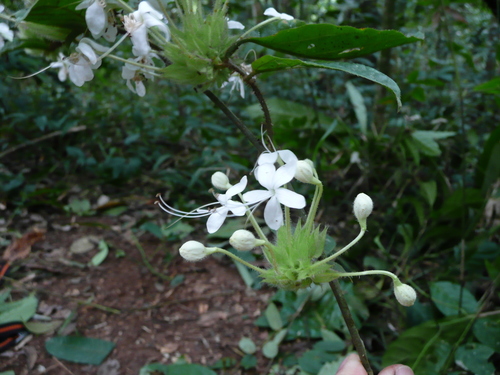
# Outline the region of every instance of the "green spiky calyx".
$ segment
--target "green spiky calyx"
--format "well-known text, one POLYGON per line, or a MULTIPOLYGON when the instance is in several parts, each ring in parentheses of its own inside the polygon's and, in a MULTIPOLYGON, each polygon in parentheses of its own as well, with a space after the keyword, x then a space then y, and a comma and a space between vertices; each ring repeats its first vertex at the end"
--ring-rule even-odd
POLYGON ((322 231, 319 226, 302 226, 300 220, 293 231, 283 225, 277 232, 277 239, 275 244, 272 249, 274 256, 276 267, 267 270, 261 274, 264 282, 277 286, 286 290, 296 290, 307 287, 312 283, 318 284, 331 281, 339 277, 341 273, 331 269, 332 265, 326 263, 316 267, 312 267, 314 260, 322 254, 325 246, 326 236, 326 227, 322 231))

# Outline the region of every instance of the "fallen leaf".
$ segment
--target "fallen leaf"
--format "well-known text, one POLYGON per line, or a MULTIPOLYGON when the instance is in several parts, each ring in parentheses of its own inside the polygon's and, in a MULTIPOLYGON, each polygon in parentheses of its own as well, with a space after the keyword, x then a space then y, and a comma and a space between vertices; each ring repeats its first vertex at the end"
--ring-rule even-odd
POLYGON ((73 242, 70 247, 70 252, 78 254, 85 253, 95 248, 96 244, 100 241, 97 237, 93 236, 86 236, 78 239, 73 242))
POLYGON ((223 311, 212 311, 214 312, 209 312, 202 315, 198 322, 198 326, 206 327, 214 325, 218 320, 226 320, 228 316, 228 313, 223 311))
POLYGON ((22 259, 26 258, 29 254, 31 250, 31 246, 35 243, 42 240, 44 238, 45 230, 35 227, 32 231, 25 234, 20 238, 16 239, 10 244, 6 250, 3 255, 3 259, 8 262, 11 263, 18 259, 22 259))

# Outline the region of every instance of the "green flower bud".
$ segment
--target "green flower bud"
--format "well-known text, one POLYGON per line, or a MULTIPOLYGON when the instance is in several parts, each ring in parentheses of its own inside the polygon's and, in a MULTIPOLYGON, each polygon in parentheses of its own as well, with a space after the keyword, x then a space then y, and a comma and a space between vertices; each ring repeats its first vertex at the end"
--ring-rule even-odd
POLYGON ((355 199, 353 209, 356 217, 362 229, 366 230, 366 219, 371 213, 373 209, 373 202, 371 198, 367 195, 363 193, 359 193, 355 199))
POLYGON ((230 185, 228 177, 223 173, 221 172, 216 172, 212 175, 211 180, 211 182, 214 187, 220 190, 225 191, 234 185, 230 185))
POLYGON ((396 297, 396 298, 401 305, 408 307, 413 305, 416 299, 416 291, 410 286, 406 284, 401 283, 397 284, 395 281, 394 288, 394 293, 396 297))
POLYGON ((189 241, 184 243, 179 250, 180 255, 186 260, 191 261, 199 261, 203 259, 211 253, 203 244, 197 241, 189 241))
POLYGON ((314 175, 314 166, 312 161, 308 159, 303 160, 299 160, 296 167, 295 178, 301 182, 305 183, 314 184, 316 185, 321 183, 314 175))
POLYGON ((255 238, 254 234, 247 230, 238 230, 233 233, 234 234, 230 237, 229 242, 236 250, 241 251, 249 251, 258 246, 264 245, 265 241, 261 240, 255 238))

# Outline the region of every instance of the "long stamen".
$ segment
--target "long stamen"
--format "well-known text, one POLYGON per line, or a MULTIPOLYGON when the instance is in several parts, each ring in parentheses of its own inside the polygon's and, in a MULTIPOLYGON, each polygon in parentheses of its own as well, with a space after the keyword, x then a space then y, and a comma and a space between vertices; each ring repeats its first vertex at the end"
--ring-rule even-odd
POLYGON ((159 193, 157 196, 160 200, 155 202, 160 208, 171 215, 181 217, 196 218, 208 216, 212 213, 209 209, 207 212, 200 212, 199 210, 212 206, 220 202, 213 202, 202 206, 192 211, 188 212, 177 209, 167 204, 163 199, 159 193))

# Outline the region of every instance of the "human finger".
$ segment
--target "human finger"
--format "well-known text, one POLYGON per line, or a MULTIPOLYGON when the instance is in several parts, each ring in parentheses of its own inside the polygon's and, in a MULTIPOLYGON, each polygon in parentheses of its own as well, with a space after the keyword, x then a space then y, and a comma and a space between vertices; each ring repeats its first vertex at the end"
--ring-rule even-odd
POLYGON ((359 356, 355 353, 351 353, 353 354, 348 355, 341 364, 336 374, 337 375, 367 375, 366 371, 361 363, 359 356))
POLYGON ((380 372, 379 375, 414 375, 414 373, 410 367, 403 365, 399 364, 395 364, 388 367, 387 367, 380 372))

